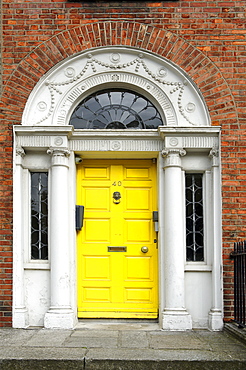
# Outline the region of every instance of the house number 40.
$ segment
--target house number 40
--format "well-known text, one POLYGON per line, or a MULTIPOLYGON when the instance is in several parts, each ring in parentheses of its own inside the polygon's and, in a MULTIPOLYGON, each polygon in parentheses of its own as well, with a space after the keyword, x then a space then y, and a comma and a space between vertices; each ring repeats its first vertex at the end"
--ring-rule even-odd
POLYGON ((118 186, 116 185, 121 186, 122 185, 121 181, 116 182, 116 181, 112 183, 112 186, 118 186))

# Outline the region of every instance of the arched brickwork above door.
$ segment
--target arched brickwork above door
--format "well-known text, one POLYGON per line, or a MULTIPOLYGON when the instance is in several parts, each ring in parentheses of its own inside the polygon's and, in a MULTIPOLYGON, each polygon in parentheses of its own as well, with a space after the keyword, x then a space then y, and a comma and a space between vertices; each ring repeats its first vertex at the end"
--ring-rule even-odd
POLYGON ((41 44, 22 60, 4 87, 1 105, 12 112, 12 120, 14 119, 16 123, 21 121, 24 106, 31 91, 43 75, 58 63, 62 61, 66 58, 82 51, 97 47, 106 46, 130 46, 152 52, 169 60, 185 71, 196 84, 200 90, 208 107, 211 119, 212 125, 221 125, 225 117, 232 119, 236 119, 236 110, 232 94, 221 72, 211 60, 202 52, 172 32, 148 25, 132 22, 96 22, 98 23, 83 25, 60 33, 41 44))

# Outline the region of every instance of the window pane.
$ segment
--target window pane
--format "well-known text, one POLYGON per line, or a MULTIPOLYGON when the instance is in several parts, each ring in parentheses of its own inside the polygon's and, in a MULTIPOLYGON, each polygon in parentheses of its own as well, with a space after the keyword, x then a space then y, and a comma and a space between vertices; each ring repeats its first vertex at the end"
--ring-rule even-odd
POLYGON ((42 172, 32 172, 31 175, 31 259, 48 260, 48 173, 42 172))
POLYGON ((154 129, 164 124, 158 111, 152 103, 144 97, 134 92, 120 89, 114 89, 110 90, 105 90, 97 92, 84 99, 75 109, 70 120, 70 125, 73 125, 77 129, 154 129))
POLYGON ((187 261, 204 261, 204 237, 203 214, 203 174, 186 174, 186 239, 186 257, 187 261))

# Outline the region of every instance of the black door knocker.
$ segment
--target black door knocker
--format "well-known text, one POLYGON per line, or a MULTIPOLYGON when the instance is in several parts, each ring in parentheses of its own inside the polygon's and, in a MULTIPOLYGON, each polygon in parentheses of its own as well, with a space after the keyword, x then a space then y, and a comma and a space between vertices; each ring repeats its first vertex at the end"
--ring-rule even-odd
POLYGON ((120 192, 116 191, 113 193, 113 200, 114 198, 113 202, 116 204, 119 204, 120 202, 121 195, 120 192))

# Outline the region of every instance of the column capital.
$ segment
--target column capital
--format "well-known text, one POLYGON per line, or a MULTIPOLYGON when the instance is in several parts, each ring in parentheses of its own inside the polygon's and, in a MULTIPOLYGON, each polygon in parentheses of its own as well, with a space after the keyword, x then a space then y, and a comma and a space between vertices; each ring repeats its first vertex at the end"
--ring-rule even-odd
POLYGON ((182 156, 186 155, 186 151, 182 148, 172 148, 168 149, 163 149, 161 153, 163 157, 167 157, 169 155, 173 155, 171 154, 182 156))
POLYGON ((60 156, 69 157, 70 155, 70 151, 66 148, 59 148, 55 147, 51 147, 47 150, 47 154, 51 155, 52 156, 56 156, 56 155, 60 156))
POLYGON ((170 149, 163 149, 161 153, 162 157, 166 159, 164 168, 167 167, 181 167, 181 157, 186 155, 186 151, 184 149, 180 148, 174 148, 170 149))
POLYGON ((52 159, 52 166, 68 166, 68 162, 67 159, 68 159, 70 155, 70 151, 66 148, 59 148, 51 147, 47 150, 47 154, 51 155, 52 159))
POLYGON ((16 163, 17 165, 21 165, 22 164, 22 160, 25 156, 26 154, 23 148, 24 147, 18 146, 16 148, 16 163))
POLYGON ((212 166, 214 167, 218 167, 219 165, 219 150, 216 148, 212 148, 209 153, 209 156, 212 160, 212 166))

